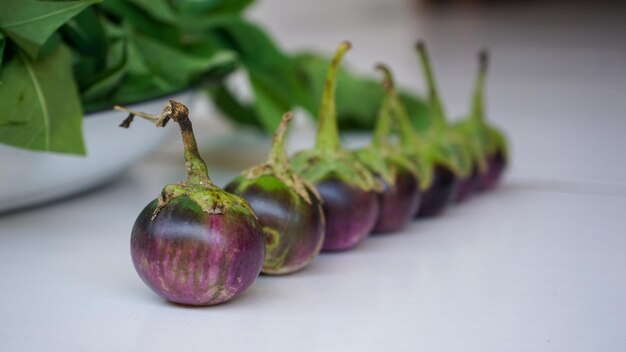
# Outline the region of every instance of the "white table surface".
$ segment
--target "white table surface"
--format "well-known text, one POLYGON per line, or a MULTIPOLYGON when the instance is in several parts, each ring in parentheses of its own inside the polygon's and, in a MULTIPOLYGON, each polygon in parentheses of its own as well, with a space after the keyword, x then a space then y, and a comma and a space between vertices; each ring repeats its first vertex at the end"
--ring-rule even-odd
MULTIPOLYGON (((176 134, 164 149, 141 162, 111 185, 54 204, 0 216, 0 351, 277 351, 624 351, 626 347, 626 185, 625 140, 626 43, 621 40, 624 28, 615 12, 590 9, 563 11, 547 6, 484 10, 427 11, 413 8, 403 1, 368 0, 318 1, 265 0, 251 14, 267 25, 287 48, 314 47, 332 49, 340 39, 350 38, 355 46, 348 59, 364 73, 380 58, 394 66, 401 84, 418 89, 423 87, 411 44, 417 36, 429 41, 449 111, 456 116, 465 110, 474 73, 474 51, 483 44, 490 45, 494 57, 488 91, 490 116, 510 133, 514 163, 503 185, 496 191, 451 208, 442 218, 415 222, 399 233, 372 237, 351 252, 322 255, 304 271, 287 277, 260 277, 246 294, 222 306, 188 309, 165 302, 146 287, 135 273, 129 254, 129 233, 138 211, 167 184, 183 177, 182 159, 176 134)), ((234 175, 202 139, 203 151, 214 164, 212 176, 221 185, 234 175)), ((196 113, 197 126, 208 124, 196 113)), ((292 137, 292 145, 310 141, 292 137)))

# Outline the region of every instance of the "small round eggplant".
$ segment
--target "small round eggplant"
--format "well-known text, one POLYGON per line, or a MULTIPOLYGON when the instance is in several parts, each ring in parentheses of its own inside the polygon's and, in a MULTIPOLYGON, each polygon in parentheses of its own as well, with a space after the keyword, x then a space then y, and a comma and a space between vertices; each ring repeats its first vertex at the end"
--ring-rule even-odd
POLYGON ((455 202, 459 203, 463 202, 469 198, 470 196, 478 187, 479 175, 478 167, 476 166, 472 169, 472 173, 467 177, 463 179, 459 180, 456 194, 454 197, 455 202))
POLYGON ((485 96, 484 98, 485 82, 488 65, 488 54, 486 50, 482 50, 479 54, 479 69, 476 80, 470 112, 467 117, 458 123, 458 128, 466 137, 471 142, 475 145, 477 161, 482 162, 479 169, 476 185, 476 190, 487 190, 495 187, 501 179, 502 175, 508 164, 508 143, 504 134, 498 129, 489 124, 485 115, 485 96))
POLYGON ((440 165, 436 165, 432 184, 424 193, 421 205, 416 215, 419 217, 432 217, 441 214, 453 198, 459 185, 458 180, 452 171, 450 171, 447 167, 440 165))
POLYGON ((495 153, 487 155, 486 159, 487 161, 487 170, 484 174, 480 175, 478 182, 478 190, 488 190, 495 187, 499 182, 506 167, 507 163, 507 158, 505 157, 505 153, 501 150, 497 150, 495 153))
POLYGON ((208 175, 206 165, 199 155, 187 108, 178 102, 171 100, 160 115, 152 115, 131 111, 119 107, 115 109, 131 113, 121 126, 128 127, 135 115, 148 119, 162 127, 171 119, 179 124, 184 142, 187 171, 187 179, 181 183, 167 185, 157 199, 150 202, 138 216, 131 233, 131 256, 136 270, 143 281, 157 294, 172 302, 189 305, 213 305, 228 301, 245 291, 254 282, 260 271, 265 253, 265 242, 261 225, 252 209, 245 200, 222 190, 213 184, 208 175))
POLYGON ((375 192, 380 189, 380 185, 371 173, 355 157, 352 153, 344 149, 340 145, 335 104, 335 90, 338 67, 344 54, 350 47, 349 42, 343 42, 339 47, 331 63, 326 79, 319 119, 316 143, 315 148, 298 152, 291 160, 293 167, 302 177, 316 188, 322 199, 322 205, 326 221, 326 229, 322 251, 344 251, 352 248, 362 241, 372 230, 378 217, 378 202, 375 192))
POLYGON ((394 178, 393 185, 380 178, 384 190, 378 194, 380 205, 380 214, 374 228, 374 233, 388 233, 397 231, 401 229, 411 220, 421 204, 423 195, 420 190, 418 179, 410 169, 399 167, 394 178))
POLYGON ((292 273, 305 267, 317 256, 321 249, 324 238, 325 224, 320 198, 315 189, 304 181, 292 170, 284 150, 284 135, 292 115, 288 113, 283 118, 274 136, 273 146, 268 161, 247 170, 230 182, 225 189, 246 199, 257 215, 265 233, 266 243, 266 253, 262 270, 264 274, 278 275, 292 273))
POLYGON ((263 261, 264 245, 261 227, 249 210, 244 207, 232 207, 224 214, 209 214, 190 198, 183 196, 173 199, 160 209, 158 215, 152 219, 159 202, 155 199, 146 206, 137 219, 133 228, 131 238, 131 253, 133 263, 140 277, 151 289, 164 298, 172 302, 189 305, 212 305, 227 301, 243 292, 255 281, 263 261))
POLYGON ((352 248, 365 239, 372 230, 378 215, 378 200, 375 192, 365 192, 357 187, 348 184, 342 180, 334 176, 316 183, 317 190, 324 201, 323 207, 325 216, 327 220, 326 225, 326 233, 331 235, 324 240, 322 249, 325 251, 343 251, 352 248))
POLYGON ((378 179, 382 186, 382 190, 377 192, 380 206, 380 212, 373 231, 375 233, 388 233, 400 230, 412 219, 417 210, 421 200, 419 174, 416 168, 407 157, 403 155, 402 151, 394 141, 394 133, 395 117, 394 105, 397 100, 397 93, 393 85, 393 81, 390 70, 384 65, 380 64, 376 67, 384 73, 383 86, 386 92, 381 105, 372 141, 370 145, 355 152, 357 157, 378 179))
POLYGON ((447 205, 457 197, 459 182, 465 180, 470 181, 473 165, 469 147, 465 138, 456 128, 452 128, 448 123, 435 81, 432 65, 424 42, 419 42, 416 46, 429 91, 429 111, 430 125, 428 130, 423 135, 427 141, 424 150, 426 158, 434 168, 433 184, 425 192, 423 201, 417 213, 419 217, 435 216, 441 214, 447 205))

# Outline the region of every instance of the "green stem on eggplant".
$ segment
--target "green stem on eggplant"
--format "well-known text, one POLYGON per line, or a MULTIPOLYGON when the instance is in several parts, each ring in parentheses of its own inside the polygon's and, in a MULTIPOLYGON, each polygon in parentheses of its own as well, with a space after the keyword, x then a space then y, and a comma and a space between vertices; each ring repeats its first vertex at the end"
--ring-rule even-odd
POLYGON ((340 148, 340 143, 335 102, 336 78, 338 69, 343 56, 351 47, 350 42, 344 41, 339 46, 335 54, 332 59, 326 78, 324 91, 319 116, 319 122, 315 149, 323 153, 335 151, 340 148))
POLYGON ((182 136, 184 147, 184 154, 186 163, 187 175, 186 183, 192 185, 198 185, 206 187, 214 185, 209 177, 207 167, 199 153, 191 122, 188 116, 189 112, 186 106, 174 100, 170 100, 160 115, 147 114, 142 112, 134 111, 118 106, 113 107, 116 110, 129 113, 129 115, 120 125, 120 127, 128 128, 133 120, 134 116, 139 116, 152 122, 158 127, 164 127, 170 119, 174 120, 179 126, 182 136))
POLYGON ((488 65, 488 53, 486 49, 482 49, 479 54, 479 70, 477 75, 474 89, 474 93, 472 103, 470 114, 470 118, 475 121, 483 124, 485 123, 484 108, 484 88, 488 65))
POLYGON ((437 129, 444 129, 447 125, 445 113, 438 91, 435 81, 431 61, 424 42, 420 41, 416 46, 422 67, 427 80, 429 105, 430 109, 432 126, 437 129))

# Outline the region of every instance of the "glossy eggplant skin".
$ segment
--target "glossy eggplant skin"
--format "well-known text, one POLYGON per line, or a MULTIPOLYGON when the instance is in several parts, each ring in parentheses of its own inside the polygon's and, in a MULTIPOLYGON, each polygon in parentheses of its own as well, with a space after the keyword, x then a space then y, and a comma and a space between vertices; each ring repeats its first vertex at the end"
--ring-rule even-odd
POLYGON ((188 305, 213 305, 228 301, 243 292, 255 281, 261 269, 265 252, 265 240, 260 224, 249 210, 239 205, 232 206, 222 214, 210 214, 204 211, 193 201, 184 195, 171 200, 152 221, 153 213, 157 205, 156 199, 148 204, 140 214, 134 225, 131 236, 131 254, 134 266, 142 280, 159 295, 172 302, 188 305))
POLYGON ((373 231, 375 233, 389 233, 397 231, 403 228, 408 222, 412 220, 420 205, 422 198, 422 194, 419 188, 419 181, 411 171, 406 168, 399 168, 395 176, 395 182, 392 186, 381 177, 377 177, 383 186, 383 190, 378 193, 379 203, 380 209, 378 218, 373 231))
POLYGON ((441 214, 449 203, 452 201, 459 185, 458 179, 451 170, 442 165, 436 165, 434 171, 432 185, 424 192, 421 205, 417 213, 417 217, 433 217, 441 214))
POLYGON ((379 210, 379 201, 375 191, 364 191, 357 187, 349 185, 338 178, 331 176, 314 185, 323 200, 322 206, 326 222, 325 237, 322 250, 328 252, 344 251, 353 248, 366 238, 373 229, 378 218, 379 210))
POLYGON ((275 176, 265 175, 252 180, 246 180, 244 176, 237 177, 226 186, 224 190, 243 197, 250 205, 257 215, 262 226, 266 241, 266 254, 262 270, 264 274, 278 275, 292 273, 303 268, 308 264, 319 254, 324 238, 325 227, 323 213, 320 202, 315 195, 309 192, 310 204, 275 176))
POLYGON ((486 156, 487 164, 487 172, 480 176, 477 187, 480 190, 488 190, 494 188, 499 183, 503 173, 507 165, 505 156, 502 151, 499 150, 495 153, 490 154, 486 156))
POLYGON ((479 179, 480 175, 477 167, 474 166, 471 174, 467 177, 463 179, 459 180, 456 195, 455 193, 454 201, 458 203, 463 202, 469 198, 473 192, 475 192, 478 186, 479 179))

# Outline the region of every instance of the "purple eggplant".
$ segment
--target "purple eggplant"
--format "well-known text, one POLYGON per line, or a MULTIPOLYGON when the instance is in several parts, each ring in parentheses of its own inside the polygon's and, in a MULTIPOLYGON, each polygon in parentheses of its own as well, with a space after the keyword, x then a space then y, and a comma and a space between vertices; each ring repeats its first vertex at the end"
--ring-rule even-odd
POLYGON ((445 208, 453 199, 459 184, 458 180, 455 175, 447 167, 440 165, 436 165, 434 171, 433 181, 430 187, 424 193, 421 205, 417 214, 418 217, 432 217, 441 214, 445 208))
POLYGON ((473 166, 468 143, 460 132, 448 124, 442 102, 441 102, 435 80, 431 62, 424 42, 418 42, 417 49, 428 87, 429 107, 429 116, 430 124, 428 129, 421 134, 425 141, 424 154, 434 168, 433 182, 431 188, 425 191, 422 204, 416 215, 420 217, 434 216, 442 213, 447 205, 455 198, 459 187, 459 183, 469 182, 473 166))
POLYGON ((294 170, 316 188, 322 199, 326 226, 325 236, 322 251, 344 251, 354 247, 367 237, 374 227, 378 216, 379 206, 376 191, 380 189, 380 185, 372 174, 355 157, 352 153, 344 149, 340 145, 335 104, 336 75, 343 55, 350 49, 350 43, 344 41, 339 47, 331 62, 328 72, 320 109, 316 144, 314 148, 298 152, 291 160, 294 170))
POLYGON ((284 150, 285 132, 293 114, 289 113, 284 115, 273 139, 273 146, 268 161, 245 171, 226 186, 225 190, 238 195, 247 200, 257 215, 266 237, 266 253, 262 270, 264 274, 278 275, 292 273, 305 267, 317 256, 321 249, 324 238, 325 226, 320 197, 316 190, 293 171, 284 150))
POLYGON ((487 190, 496 186, 500 180, 504 171, 508 164, 508 144, 505 135, 499 130, 487 122, 485 115, 484 89, 485 81, 488 65, 488 54, 486 50, 482 50, 479 54, 479 69, 475 85, 471 108, 467 117, 458 123, 457 128, 467 139, 473 143, 475 159, 479 168, 475 188, 478 190, 487 190))
POLYGON ((477 188, 480 190, 488 190, 494 188, 499 183, 503 173, 507 166, 507 160, 506 153, 502 147, 493 153, 487 155, 487 171, 479 177, 477 188))
POLYGON ((475 160, 474 162, 475 164, 469 177, 467 177, 459 181, 456 193, 453 197, 455 202, 459 203, 463 202, 468 199, 471 195, 477 188, 480 174, 479 175, 478 167, 475 160))
POLYGON ((422 197, 420 186, 420 176, 414 164, 404 154, 398 144, 394 142, 395 122, 393 105, 397 97, 390 71, 387 67, 381 64, 376 67, 383 72, 385 77, 383 83, 386 92, 381 105, 371 144, 355 152, 358 159, 378 178, 382 185, 382 190, 378 193, 380 208, 380 213, 373 231, 377 233, 388 233, 400 230, 412 219, 420 204, 422 197))
POLYGON ((143 281, 157 294, 172 302, 188 305, 213 305, 228 301, 245 291, 256 279, 261 269, 265 253, 265 240, 261 226, 253 210, 244 199, 226 192, 215 186, 209 178, 206 165, 199 155, 187 107, 171 99, 160 115, 152 115, 116 107, 131 114, 122 124, 128 128, 134 116, 144 117, 163 128, 170 119, 179 124, 185 149, 187 176, 185 181, 165 186, 158 198, 152 201, 145 207, 136 220, 131 233, 131 256, 136 270, 143 281))

